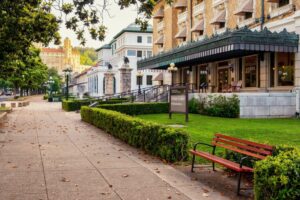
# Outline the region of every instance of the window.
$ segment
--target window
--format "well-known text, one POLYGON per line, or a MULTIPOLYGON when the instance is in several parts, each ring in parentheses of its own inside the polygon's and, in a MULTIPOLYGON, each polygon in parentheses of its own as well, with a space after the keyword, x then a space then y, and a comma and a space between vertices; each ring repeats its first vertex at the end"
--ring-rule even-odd
POLYGON ((152 43, 152 38, 153 37, 149 36, 147 38, 147 43, 150 44, 152 43))
POLYGON ((142 43, 142 36, 137 36, 137 43, 142 43))
POLYGON ((278 62, 277 68, 278 86, 293 86, 294 84, 294 72, 295 68, 294 63, 294 55, 290 53, 278 53, 277 64, 278 62))
POLYGON ((225 27, 225 22, 220 22, 219 25, 219 29, 221 29, 225 27))
POLYGON ((278 5, 278 7, 281 7, 289 4, 289 0, 279 0, 278 5))
POLYGON ((146 78, 146 84, 148 85, 152 85, 152 75, 147 75, 146 78))
POLYGON ((127 56, 136 56, 136 51, 134 50, 128 50, 127 52, 127 56))
POLYGON ((248 19, 252 18, 252 13, 250 12, 246 12, 245 14, 245 18, 243 19, 248 19))
POLYGON ((137 80, 136 78, 137 82, 137 85, 143 85, 143 77, 141 76, 137 76, 137 80))
POLYGON ((245 87, 256 87, 257 85, 257 57, 256 55, 254 56, 245 57, 245 87))
POLYGON ((147 51, 147 57, 151 57, 152 55, 152 51, 147 51))
POLYGON ((137 57, 141 58, 142 56, 142 51, 137 51, 137 57))

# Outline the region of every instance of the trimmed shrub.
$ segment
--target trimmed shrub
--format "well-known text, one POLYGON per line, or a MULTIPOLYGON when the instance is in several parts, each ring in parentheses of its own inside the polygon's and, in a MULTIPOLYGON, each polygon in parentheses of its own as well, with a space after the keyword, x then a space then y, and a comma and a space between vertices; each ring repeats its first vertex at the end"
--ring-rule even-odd
POLYGON ((48 94, 47 94, 43 96, 43 100, 48 100, 48 96, 49 98, 48 94))
POLYGON ((187 151, 188 143, 188 136, 183 130, 171 128, 151 122, 129 116, 115 111, 98 108, 91 108, 85 106, 81 108, 81 117, 83 121, 90 123, 112 135, 122 140, 132 146, 143 149, 148 153, 159 157, 167 161, 172 162, 179 161, 187 159, 188 155, 187 151))
POLYGON ((168 113, 169 108, 169 104, 167 103, 127 103, 125 104, 104 105, 101 105, 97 106, 97 107, 116 111, 130 115, 150 114, 163 113, 168 113))
POLYGON ((283 199, 296 200, 300 199, 300 150, 296 148, 281 148, 281 150, 277 151, 278 155, 274 156, 270 156, 264 160, 256 162, 255 166, 254 177, 254 184, 255 200, 272 200, 283 199))
POLYGON ((80 110, 81 106, 90 105, 90 100, 63 100, 62 103, 62 109, 66 111, 73 111, 80 110))
POLYGON ((192 113, 196 113, 205 115, 218 117, 233 118, 238 118, 240 110, 239 105, 239 99, 237 95, 234 95, 230 97, 227 97, 223 95, 217 95, 219 96, 214 95, 210 95, 206 98, 196 99, 194 98, 189 101, 189 111, 192 113))
MULTIPOLYGON (((87 106, 91 104, 91 103, 96 101, 97 100, 90 99, 82 100, 76 99, 74 100, 63 100, 62 105, 62 109, 66 111, 73 111, 80 110, 81 106, 87 106)), ((116 104, 128 101, 128 100, 123 98, 121 99, 111 99, 106 101, 102 101, 98 100, 98 104, 116 104)))
POLYGON ((239 99, 237 95, 234 95, 230 97, 222 96, 224 95, 220 95, 218 96, 208 96, 208 100, 207 105, 204 110, 204 111, 207 115, 220 117, 233 118, 238 118, 239 116, 239 99))

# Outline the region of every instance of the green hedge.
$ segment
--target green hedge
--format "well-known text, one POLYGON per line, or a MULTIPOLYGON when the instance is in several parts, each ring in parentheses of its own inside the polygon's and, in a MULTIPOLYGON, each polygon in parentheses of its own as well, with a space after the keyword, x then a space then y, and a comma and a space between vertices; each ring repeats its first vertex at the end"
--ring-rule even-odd
POLYGON ((104 105, 101 105, 97 106, 97 107, 116 111, 130 115, 150 114, 163 113, 168 113, 169 108, 169 104, 167 103, 127 103, 125 104, 104 105))
POLYGON ((199 99, 200 100, 194 98, 189 101, 189 111, 192 113, 197 113, 205 115, 212 116, 230 118, 238 118, 239 116, 240 109, 239 104, 239 99, 237 95, 234 95, 230 97, 227 97, 223 95, 208 95, 210 96, 206 97, 199 99))
MULTIPOLYGON (((77 99, 73 100, 63 100, 62 105, 62 109, 66 111, 73 111, 80 110, 81 106, 86 106, 91 104, 91 103, 96 101, 97 100, 90 99, 84 100, 80 100, 77 99)), ((123 98, 121 99, 112 99, 105 101, 98 100, 98 104, 116 104, 129 101, 128 100, 123 98)))
POLYGON ((277 200, 281 199, 296 200, 300 199, 300 148, 285 148, 285 150, 281 149, 280 151, 277 151, 278 155, 271 156, 261 161, 256 162, 255 166, 254 177, 254 184, 255 200, 277 200))
POLYGON ((155 123, 149 122, 126 115, 115 111, 98 108, 91 108, 85 106, 81 108, 81 117, 83 121, 90 123, 131 145, 142 149, 151 154, 159 157, 167 161, 172 162, 179 161, 187 159, 188 155, 187 151, 188 145, 188 136, 183 130, 166 127, 155 123))
POLYGON ((85 106, 90 105, 91 101, 89 100, 63 100, 62 103, 62 109, 66 111, 73 111, 80 110, 81 106, 85 106))

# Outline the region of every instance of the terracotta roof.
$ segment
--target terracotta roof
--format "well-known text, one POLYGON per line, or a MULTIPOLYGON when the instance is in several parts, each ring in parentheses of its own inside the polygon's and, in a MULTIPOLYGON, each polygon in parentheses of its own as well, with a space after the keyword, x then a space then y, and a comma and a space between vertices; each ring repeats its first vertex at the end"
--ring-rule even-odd
POLYGON ((94 67, 90 67, 88 68, 87 68, 77 75, 74 77, 76 78, 87 73, 91 68, 92 68, 94 67))
POLYGON ((42 52, 51 53, 63 53, 63 49, 49 48, 42 48, 42 52))

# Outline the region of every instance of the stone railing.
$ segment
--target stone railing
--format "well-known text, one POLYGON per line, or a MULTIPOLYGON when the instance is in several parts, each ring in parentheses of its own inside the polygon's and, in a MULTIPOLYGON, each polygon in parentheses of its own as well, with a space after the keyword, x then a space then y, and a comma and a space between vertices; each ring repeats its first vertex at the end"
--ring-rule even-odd
POLYGON ((244 20, 240 21, 239 20, 238 27, 241 28, 247 26, 248 26, 255 23, 255 18, 251 18, 247 19, 244 20))
POLYGON ((225 0, 213 0, 213 6, 216 6, 220 4, 225 2, 225 0))
POLYGON ((193 7, 193 16, 196 16, 202 13, 204 13, 205 5, 204 1, 202 1, 202 2, 198 4, 193 7))
POLYGON ((179 13, 178 16, 178 24, 179 24, 186 21, 187 19, 187 11, 186 11, 182 13, 179 13))
POLYGON ((270 13, 270 17, 273 18, 284 14, 294 10, 294 6, 293 4, 289 4, 287 5, 273 9, 272 10, 270 13))

